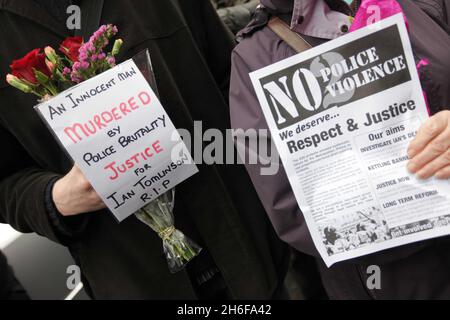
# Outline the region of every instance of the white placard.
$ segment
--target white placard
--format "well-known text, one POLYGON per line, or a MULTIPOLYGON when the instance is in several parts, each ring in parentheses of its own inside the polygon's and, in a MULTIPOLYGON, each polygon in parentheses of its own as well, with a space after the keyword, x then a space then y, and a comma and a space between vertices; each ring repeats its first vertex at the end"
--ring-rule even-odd
POLYGON ((119 222, 123 220, 148 203, 199 171, 198 170, 172 122, 156 95, 132 59, 121 64, 60 94, 52 99, 36 107, 51 129, 119 222))

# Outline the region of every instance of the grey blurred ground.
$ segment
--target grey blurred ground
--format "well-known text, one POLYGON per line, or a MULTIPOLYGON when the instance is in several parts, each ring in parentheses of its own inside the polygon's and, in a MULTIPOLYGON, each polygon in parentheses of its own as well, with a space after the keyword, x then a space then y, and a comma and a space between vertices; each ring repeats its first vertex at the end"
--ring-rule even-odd
MULTIPOLYGON (((22 235, 2 250, 8 259, 9 264, 13 267, 16 276, 28 293, 31 299, 36 300, 64 300, 71 292, 66 285, 66 281, 68 276, 66 273, 67 267, 74 264, 74 263, 67 249, 61 246, 35 234, 22 235)), ((82 289, 72 300, 82 300, 89 299, 82 289)))

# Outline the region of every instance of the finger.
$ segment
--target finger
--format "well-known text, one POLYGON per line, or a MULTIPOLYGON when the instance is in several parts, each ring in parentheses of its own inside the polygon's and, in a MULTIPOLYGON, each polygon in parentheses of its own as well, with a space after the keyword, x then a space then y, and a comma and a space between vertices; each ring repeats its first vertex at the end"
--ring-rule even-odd
POLYGON ((418 154, 436 137, 447 127, 448 121, 446 115, 443 113, 438 113, 432 117, 427 120, 420 128, 414 140, 410 144, 408 150, 408 155, 410 159, 414 158, 418 154))
POLYGON ((100 199, 100 201, 99 199, 95 205, 94 204, 93 210, 97 211, 102 209, 106 208, 106 206, 104 202, 100 199))
POLYGON ((99 197, 98 193, 93 189, 89 191, 88 196, 87 196, 91 204, 92 203, 97 203, 102 202, 102 200, 100 196, 99 197))
POLYGON ((438 136, 433 140, 418 154, 409 161, 407 169, 412 173, 416 173, 421 170, 424 166, 447 152, 450 145, 450 128, 449 128, 438 136))
POLYGON ((80 189, 84 192, 90 192, 94 189, 93 188, 91 184, 84 176, 80 176, 78 180, 78 185, 80 189))
POLYGON ((438 179, 443 180, 450 179, 450 165, 447 166, 441 169, 436 173, 435 177, 438 179))
POLYGON ((77 181, 80 188, 85 191, 89 191, 93 189, 93 188, 90 182, 85 176, 81 170, 76 166, 74 166, 73 169, 74 175, 75 173, 76 181, 77 181))
POLYGON ((442 154, 432 161, 425 165, 422 169, 417 172, 417 177, 421 179, 427 179, 433 176, 439 172, 441 170, 446 167, 450 165, 450 149, 446 149, 448 150, 442 154))
POLYGON ((76 165, 75 164, 72 168, 72 173, 77 174, 82 174, 81 169, 76 165))

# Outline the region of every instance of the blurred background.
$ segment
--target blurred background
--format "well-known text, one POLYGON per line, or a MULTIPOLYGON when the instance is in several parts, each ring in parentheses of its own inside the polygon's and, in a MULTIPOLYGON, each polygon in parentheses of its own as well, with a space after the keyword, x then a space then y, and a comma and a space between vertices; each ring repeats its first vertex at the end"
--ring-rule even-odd
POLYGON ((259 4, 259 0, 211 0, 217 11, 219 16, 227 27, 235 34, 247 25, 256 9, 259 4))
MULTIPOLYGON (((14 271, 15 277, 21 284, 31 299, 46 300, 83 300, 88 298, 81 285, 73 290, 68 289, 66 283, 68 275, 66 271, 69 266, 75 265, 67 249, 61 246, 35 234, 20 234, 7 225, 0 223, 0 250, 6 256, 9 265, 14 271)), ((3 287, 13 291, 12 293, 4 293, 7 299, 21 299, 26 298, 17 283, 11 284, 8 278, 4 277, 4 282, 3 287)), ((3 275, 10 273, 11 269, 7 270, 5 266, 0 268, 3 275)))

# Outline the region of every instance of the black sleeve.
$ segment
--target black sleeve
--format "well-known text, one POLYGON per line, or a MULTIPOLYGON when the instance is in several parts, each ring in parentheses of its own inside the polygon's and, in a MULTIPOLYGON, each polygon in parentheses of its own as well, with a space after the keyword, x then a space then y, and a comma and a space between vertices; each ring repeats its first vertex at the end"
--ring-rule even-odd
MULTIPOLYGON (((34 232, 56 242, 67 245, 71 238, 81 231, 79 219, 74 223, 74 219, 67 219, 62 217, 57 211, 51 210, 51 188, 60 175, 42 170, 31 158, 12 134, 4 128, 0 126, 0 142, 3 148, 3 153, 0 157, 0 223, 8 223, 15 229, 21 232, 26 233, 34 232)), ((82 225, 86 225, 83 221, 82 225)))
POLYGON ((223 24, 213 6, 209 0, 173 0, 176 4, 182 14, 197 45, 217 85, 220 89, 225 100, 228 101, 229 81, 231 66, 231 53, 235 45, 234 37, 230 30, 223 24))
POLYGON ((220 19, 209 0, 205 1, 202 1, 203 5, 202 9, 203 19, 204 23, 202 27, 205 33, 206 47, 206 54, 205 54, 208 65, 226 101, 228 101, 231 65, 231 53, 235 45, 234 37, 230 30, 228 29, 220 19))

